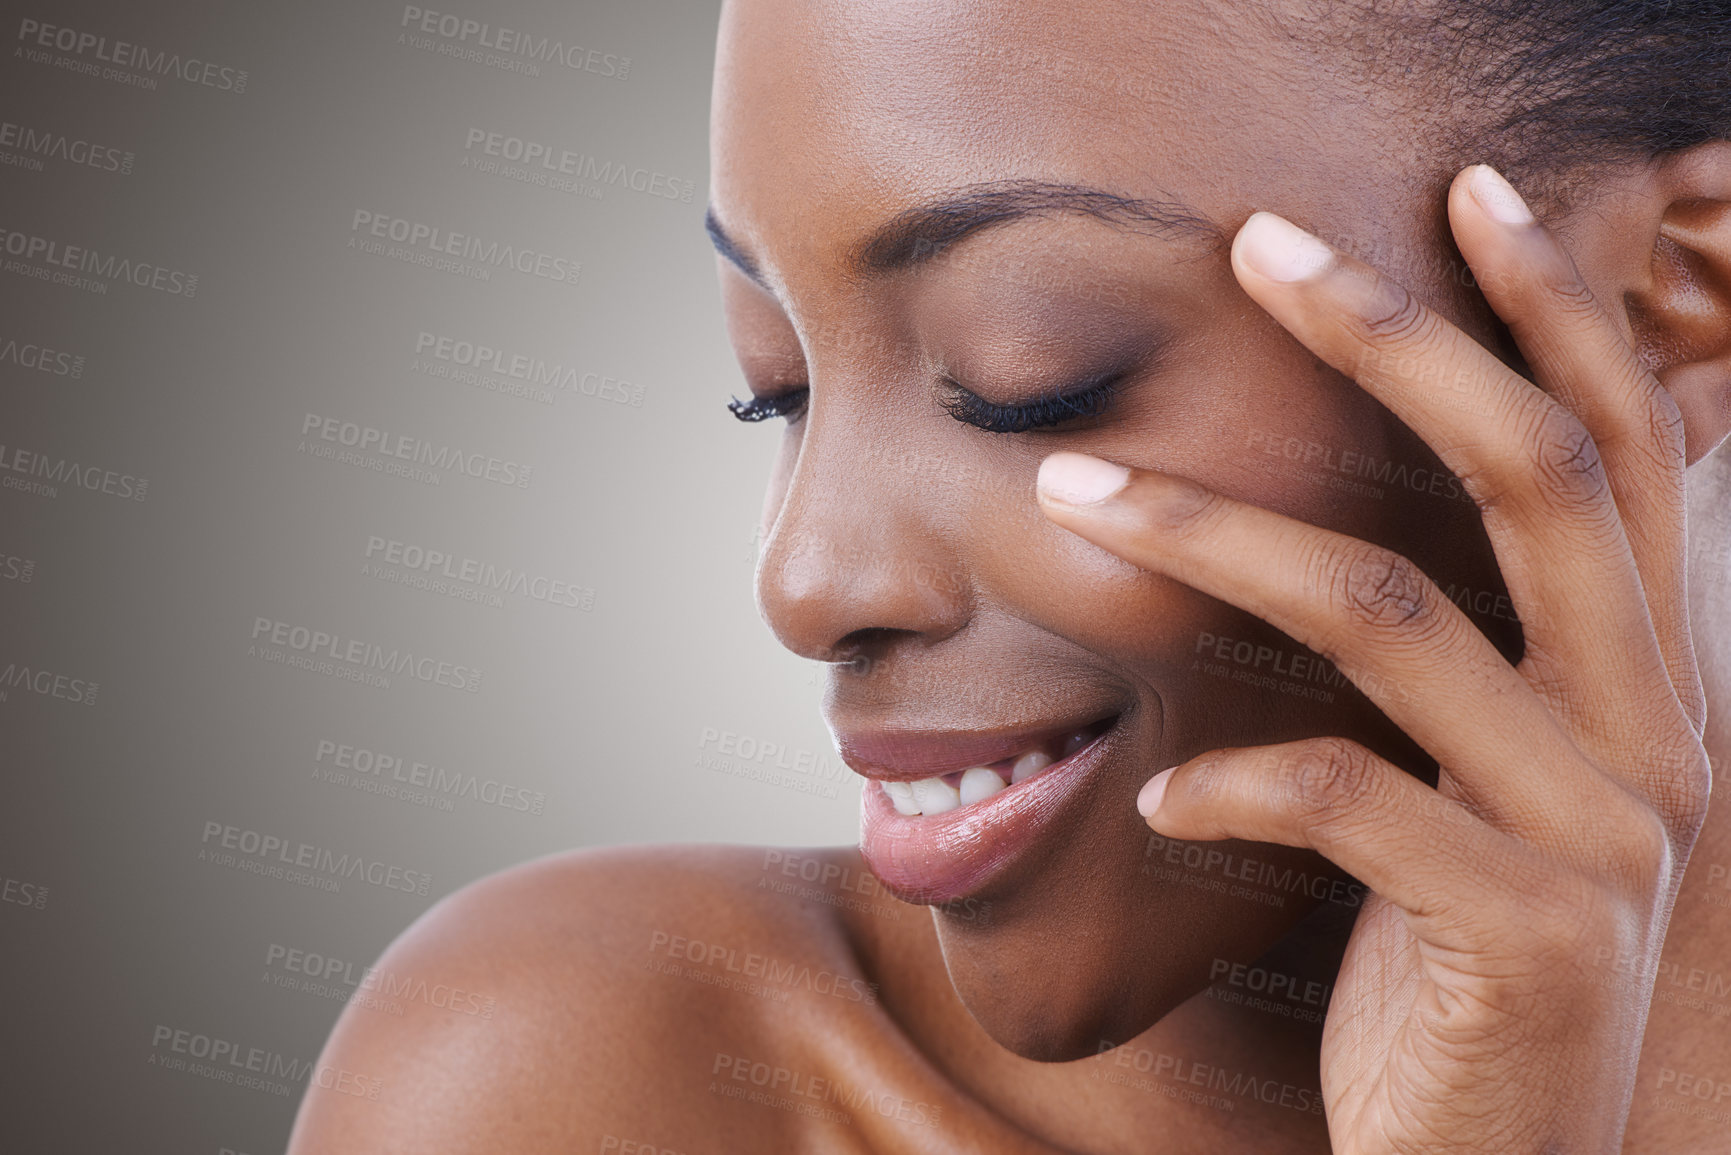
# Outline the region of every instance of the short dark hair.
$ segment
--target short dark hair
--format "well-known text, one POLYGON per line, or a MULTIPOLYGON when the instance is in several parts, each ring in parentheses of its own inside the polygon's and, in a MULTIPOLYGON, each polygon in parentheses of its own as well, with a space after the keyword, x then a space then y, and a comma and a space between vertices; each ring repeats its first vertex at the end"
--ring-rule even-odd
POLYGON ((1485 159, 1511 172, 1542 178, 1596 163, 1646 161, 1714 140, 1731 139, 1731 0, 1320 0, 1310 17, 1287 27, 1322 33, 1322 49, 1349 57, 1363 72, 1386 84, 1416 73, 1437 104, 1430 120, 1453 132, 1470 125, 1468 132, 1451 140, 1464 161, 1485 159))
POLYGON ((1484 75, 1505 103, 1501 129, 1540 139, 1542 148, 1566 151, 1570 157, 1606 148, 1649 158, 1731 136, 1731 3, 1717 0, 1446 0, 1444 18, 1489 48, 1484 75))

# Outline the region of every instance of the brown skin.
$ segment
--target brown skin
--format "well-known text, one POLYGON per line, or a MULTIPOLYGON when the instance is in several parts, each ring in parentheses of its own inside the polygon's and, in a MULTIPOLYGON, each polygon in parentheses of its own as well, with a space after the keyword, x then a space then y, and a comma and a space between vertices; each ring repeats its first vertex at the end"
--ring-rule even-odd
MULTIPOLYGON (((831 725, 976 728, 1066 718, 1083 707, 1121 713, 1118 753, 1089 797, 1028 859, 974 898, 931 916, 874 888, 853 850, 809 853, 840 869, 826 886, 760 851, 589 851, 518 868, 460 892, 423 919, 380 962, 498 999, 490 1019, 410 1004, 402 1017, 351 1007, 320 1063, 383 1081, 377 1099, 310 1091, 290 1149, 604 1150, 607 1136, 697 1150, 1318 1151, 1330 1149, 1317 1095, 1320 1053, 1338 1150, 1375 1150, 1396 1129, 1354 1093, 1341 1053, 1393 1067, 1385 1038, 1336 1012, 1327 1049, 1316 1024, 1229 1001, 1245 992, 1226 982, 1199 995, 1223 959, 1332 983, 1358 907, 1286 895, 1282 906, 1247 901, 1151 873, 1136 793, 1153 772, 1221 747, 1262 747, 1326 734, 1361 744, 1410 774, 1374 780, 1422 800, 1436 769, 1427 728, 1509 735, 1512 762, 1446 760, 1449 796, 1468 799, 1486 836, 1540 846, 1529 903, 1502 910, 1488 941, 1560 909, 1582 873, 1619 859, 1623 968, 1650 966, 1706 786, 1690 716, 1699 710, 1679 611, 1679 474, 1661 441, 1605 438, 1605 413, 1638 389, 1639 373, 1602 357, 1578 390, 1547 350, 1572 343, 1510 340, 1581 316, 1531 286, 1556 236, 1602 307, 1589 336, 1632 343, 1681 411, 1693 461, 1726 435, 1731 380, 1731 147, 1597 173, 1550 231, 1504 236, 1447 193, 1455 168, 1403 112, 1403 93, 1375 98, 1261 31, 1215 28, 1217 7, 1169 5, 1157 21, 1128 20, 1120 6, 731 4, 718 57, 712 199, 719 219, 770 289, 721 265, 728 324, 751 390, 760 396, 810 382, 812 404, 786 436, 766 503, 758 598, 776 635, 798 654, 867 658, 866 673, 835 674, 825 703, 831 725), (1354 649, 1393 642, 1401 661, 1382 677, 1418 686, 1459 666, 1437 640, 1328 631, 1342 605, 1278 603, 1279 566, 1267 524, 1234 555, 1155 518, 1107 532, 1034 501, 1041 460, 1058 449, 1151 470, 1415 561, 1443 589, 1504 592, 1491 540, 1472 502, 1388 485, 1348 493, 1326 469, 1299 468, 1266 447, 1311 444, 1434 470, 1436 456, 1495 442, 1508 414, 1438 433, 1438 419, 1464 420, 1437 386, 1461 364, 1394 345, 1387 374, 1355 385, 1338 350, 1352 309, 1320 301, 1316 288, 1268 287, 1228 258, 1237 229, 1260 208, 1359 255, 1471 338, 1574 404, 1600 443, 1633 568, 1554 577, 1583 606, 1640 570, 1653 625, 1591 617, 1627 655, 1647 645, 1664 663, 1563 661, 1533 675, 1565 718, 1600 718, 1605 688, 1648 704, 1605 721, 1582 764, 1526 755, 1533 718, 1482 695, 1405 732, 1340 689, 1331 704, 1247 689, 1191 669, 1203 633, 1296 648, 1257 613, 1361 672, 1354 649), (846 264, 864 238, 902 211, 979 181, 1061 180, 1151 200, 1182 200, 1215 229, 1142 231, 1059 213, 978 232, 933 262, 859 279, 846 264), (991 435, 953 420, 933 399, 940 370, 994 403, 1024 401, 1124 358, 1136 364, 1114 408, 1064 431, 991 435), (853 1102, 847 1125, 728 1097, 734 1056, 906 1100, 904 1112, 938 1124, 884 1118, 853 1102), (714 985, 728 966, 674 957, 676 937, 877 984, 869 1002, 786 984, 786 1000, 714 985), (1568 829, 1595 833, 1588 851, 1521 825, 1529 816, 1498 794, 1535 767, 1540 792, 1585 809, 1568 829), (1581 785, 1637 781, 1663 749, 1675 771, 1608 819, 1606 798, 1581 785), (1460 278, 1449 229, 1498 308, 1460 278), (1642 856, 1643 830, 1671 841, 1666 863, 1642 856), (1087 62, 1063 84, 1048 83, 1050 61, 1087 62), (840 542, 884 565, 838 564, 840 542), (1643 825, 1664 798, 1670 826, 1643 825), (1245 1077, 1287 1105, 1242 1092, 1245 1077)), ((1512 1018, 1506 1048, 1467 1047, 1435 1084, 1406 1087, 1402 1126, 1426 1091, 1454 1105, 1492 1085, 1480 1102, 1506 1138, 1519 1118, 1550 1129, 1519 1134, 1522 1149, 1605 1150, 1633 1083, 1627 1151, 1709 1151, 1724 1127, 1684 1113, 1666 1070, 1731 1081, 1724 1023, 1658 1000, 1647 1023, 1639 1076, 1621 1061, 1639 1036, 1648 993, 1589 980, 1617 966, 1547 972, 1512 1018)), ((1220 774, 1209 800, 1192 766, 1152 825, 1166 835, 1330 878, 1345 878, 1288 792, 1220 774)), ((1485 862, 1447 864, 1431 807, 1397 805, 1359 873, 1393 892, 1428 868, 1472 896, 1485 862)), ((1728 955, 1725 909, 1699 867, 1683 880, 1663 957, 1682 981, 1728 955)), ((1695 849, 1696 862, 1731 864, 1731 813, 1714 809, 1695 849)), ((1531 565, 1508 570, 1525 619, 1556 600, 1531 565)), ((1411 1150, 1496 1145, 1445 1116, 1411 1150)), ((1582 623, 1551 623, 1542 653, 1581 656, 1582 623)), ((1510 658, 1520 657, 1505 611, 1470 618, 1510 658)), ((1715 718, 1731 710, 1717 658, 1704 656, 1707 703, 1715 718)), ((1559 532, 1535 558, 1607 555, 1559 532)), ((1291 763, 1263 765, 1257 782, 1289 784, 1291 763)), ((1360 985, 1364 999, 1404 1006, 1401 993, 1360 985)), ((1490 473, 1530 482, 1504 453, 1490 473)), ((1411 927, 1379 898, 1377 925, 1411 927)))

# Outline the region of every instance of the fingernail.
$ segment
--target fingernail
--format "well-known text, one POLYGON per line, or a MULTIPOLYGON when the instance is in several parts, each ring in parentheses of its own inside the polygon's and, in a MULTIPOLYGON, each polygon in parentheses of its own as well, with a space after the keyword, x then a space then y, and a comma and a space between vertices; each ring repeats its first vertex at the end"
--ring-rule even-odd
POLYGON ((1296 282, 1310 278, 1329 266, 1334 260, 1333 250, 1320 240, 1273 213, 1254 213, 1236 235, 1235 244, 1245 263, 1261 275, 1278 282, 1296 282))
POLYGON ((1531 224, 1536 220, 1522 197, 1495 169, 1487 164, 1474 165, 1469 180, 1469 189, 1474 199, 1488 216, 1502 224, 1517 226, 1531 224))
POLYGON ((1149 780, 1140 791, 1137 800, 1137 809, 1145 819, 1151 818, 1159 806, 1175 768, 1175 767, 1161 772, 1149 780))
POLYGON ((1127 484, 1130 475, 1128 468, 1087 455, 1068 451, 1051 454, 1042 461, 1037 478, 1037 487, 1040 493, 1069 505, 1089 505, 1101 501, 1119 491, 1127 484))

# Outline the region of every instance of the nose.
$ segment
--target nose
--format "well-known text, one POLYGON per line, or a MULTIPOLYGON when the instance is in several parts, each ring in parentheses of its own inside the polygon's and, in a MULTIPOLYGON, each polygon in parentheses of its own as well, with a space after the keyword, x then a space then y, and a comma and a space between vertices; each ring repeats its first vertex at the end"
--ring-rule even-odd
POLYGON ((799 655, 826 662, 878 657, 896 642, 936 643, 959 629, 970 617, 975 594, 953 546, 957 534, 945 531, 944 491, 919 464, 919 454, 836 414, 811 414, 758 560, 755 579, 759 611, 782 644, 799 655))

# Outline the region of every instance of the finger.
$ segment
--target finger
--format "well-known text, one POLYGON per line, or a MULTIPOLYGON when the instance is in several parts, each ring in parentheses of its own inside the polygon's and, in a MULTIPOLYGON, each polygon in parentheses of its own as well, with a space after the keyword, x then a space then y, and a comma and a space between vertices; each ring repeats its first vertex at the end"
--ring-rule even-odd
POLYGON ((1452 774, 1468 797, 1496 826, 1550 847, 1591 847, 1601 827, 1581 822, 1582 811, 1599 813, 1624 791, 1584 758, 1549 708, 1464 614, 1411 561, 1389 550, 1206 490, 1183 478, 1116 466, 1079 454, 1060 451, 1046 458, 1039 472, 1041 507, 1051 520, 1139 567, 1163 574, 1254 614, 1331 661, 1385 714, 1452 774), (1091 477, 1109 482, 1115 469, 1123 483, 1105 497, 1089 501, 1082 485, 1091 477))
POLYGON ((1676 403, 1638 357, 1612 316, 1591 293, 1572 258, 1546 229, 1539 226, 1519 194, 1490 166, 1474 165, 1457 174, 1447 201, 1454 235, 1488 303, 1509 328, 1539 384, 1569 408, 1589 431, 1600 453, 1646 597, 1660 646, 1681 704, 1699 733, 1705 718, 1705 703, 1688 626, 1684 483, 1685 451, 1682 415, 1676 403))
POLYGON ((1272 215, 1259 212, 1234 240, 1233 265, 1245 290, 1312 351, 1355 379, 1431 445, 1478 503, 1536 667, 1527 675, 1589 753, 1620 769, 1631 764, 1625 734, 1647 734, 1668 709, 1684 725, 1627 540, 1592 437, 1572 414, 1391 280, 1272 215))
POLYGON ((1406 912, 1420 938, 1435 945, 1477 954, 1486 947, 1485 933, 1520 922, 1529 907, 1527 888, 1552 869, 1537 851, 1486 824, 1461 803, 1446 798, 1358 744, 1339 738, 1322 738, 1271 746, 1211 751, 1154 777, 1144 788, 1137 802, 1150 827, 1166 837, 1189 841, 1239 838, 1315 850, 1406 912))

